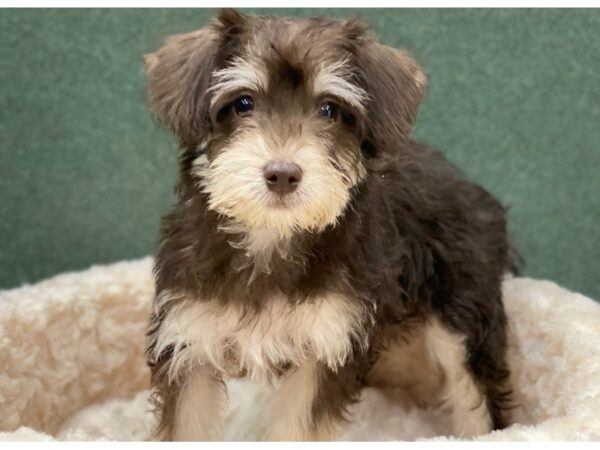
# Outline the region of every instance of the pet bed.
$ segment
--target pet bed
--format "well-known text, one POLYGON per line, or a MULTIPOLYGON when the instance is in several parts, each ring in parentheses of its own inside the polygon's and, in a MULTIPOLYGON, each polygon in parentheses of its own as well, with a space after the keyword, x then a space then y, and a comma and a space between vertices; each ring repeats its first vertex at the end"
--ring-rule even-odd
MULTIPOLYGON (((0 292, 0 440, 146 440, 152 425, 152 417, 148 412, 148 373, 143 356, 144 336, 153 290, 150 257, 139 260, 92 268, 83 272, 63 274, 31 286, 0 292)), ((600 440, 600 305, 581 295, 570 292, 550 282, 514 277, 504 282, 505 301, 510 323, 509 359, 518 407, 515 411, 516 425, 477 438, 481 440, 600 440)), ((395 397, 373 389, 365 389, 361 401, 349 410, 352 422, 345 426, 341 440, 381 440, 450 439, 447 417, 443 412, 419 409, 395 397)), ((236 381, 229 384, 230 408, 225 436, 227 440, 251 439, 262 391, 249 383, 236 381)))

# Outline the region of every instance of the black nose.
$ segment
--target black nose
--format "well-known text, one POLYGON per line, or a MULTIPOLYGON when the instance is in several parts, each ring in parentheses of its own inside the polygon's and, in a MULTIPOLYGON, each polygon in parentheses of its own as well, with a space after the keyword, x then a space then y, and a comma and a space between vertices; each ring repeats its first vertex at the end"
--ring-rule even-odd
POLYGON ((271 161, 263 168, 263 176, 270 191, 280 194, 285 194, 293 192, 297 187, 301 180, 302 176, 302 170, 296 163, 281 161, 271 161))

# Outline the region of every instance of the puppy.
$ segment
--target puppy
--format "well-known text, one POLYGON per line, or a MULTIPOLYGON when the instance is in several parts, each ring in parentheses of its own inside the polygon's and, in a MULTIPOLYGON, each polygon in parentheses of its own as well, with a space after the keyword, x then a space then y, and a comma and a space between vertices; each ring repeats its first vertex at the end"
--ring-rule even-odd
POLYGON ((347 408, 366 385, 403 387, 418 403, 442 402, 450 411, 454 434, 463 438, 486 433, 509 424, 510 388, 506 359, 506 319, 502 301, 501 279, 513 266, 503 207, 483 188, 467 181, 442 155, 410 140, 410 134, 427 78, 411 56, 372 40, 361 22, 247 16, 224 9, 206 29, 171 37, 161 49, 146 57, 150 106, 157 117, 175 132, 182 148, 176 206, 163 220, 162 239, 155 263, 156 295, 149 327, 148 356, 158 423, 155 437, 165 440, 219 440, 226 399, 225 380, 242 377, 274 386, 261 440, 333 440, 347 408))

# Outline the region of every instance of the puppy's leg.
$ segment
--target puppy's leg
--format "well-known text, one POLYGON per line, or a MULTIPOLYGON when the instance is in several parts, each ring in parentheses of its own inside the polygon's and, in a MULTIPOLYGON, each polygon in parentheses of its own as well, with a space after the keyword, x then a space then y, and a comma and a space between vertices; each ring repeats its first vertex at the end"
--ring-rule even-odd
POLYGON ((467 351, 465 345, 465 337, 455 332, 451 331, 435 317, 425 328, 427 349, 433 361, 439 365, 444 375, 443 399, 450 408, 454 435, 461 437, 469 437, 489 433, 492 429, 492 417, 488 408, 488 401, 485 390, 475 379, 469 367, 467 351))
POLYGON ((367 378, 370 385, 384 390, 389 388, 393 389, 392 393, 398 395, 397 388, 401 389, 403 396, 398 398, 404 401, 408 399, 420 407, 424 408, 437 402, 443 379, 443 375, 438 365, 432 362, 426 344, 425 324, 418 323, 414 326, 394 325, 385 327, 380 334, 380 349, 376 360, 367 378))
POLYGON ((490 325, 487 334, 480 344, 472 352, 469 366, 475 378, 485 390, 494 429, 503 429, 511 424, 511 411, 515 406, 513 400, 510 379, 510 371, 506 359, 507 342, 506 325, 506 319, 504 311, 500 309, 497 313, 496 319, 490 325))
POLYGON ((221 434, 223 413, 226 405, 226 394, 224 382, 212 371, 205 367, 198 367, 178 376, 178 380, 173 382, 156 384, 154 392, 155 402, 158 406, 159 420, 157 435, 159 439, 169 441, 197 441, 218 440, 221 434))
POLYGON ((355 373, 352 368, 342 368, 335 372, 326 366, 314 361, 309 361, 293 369, 280 380, 270 407, 266 433, 261 437, 265 440, 278 441, 300 440, 305 441, 321 441, 334 439, 342 420, 344 407, 353 401, 360 388, 355 373))
POLYGON ((501 420, 502 412, 498 399, 502 394, 502 381, 506 381, 509 373, 504 366, 503 351, 496 355, 488 354, 483 358, 480 358, 486 351, 485 347, 481 347, 477 353, 480 357, 478 361, 474 361, 473 354, 469 354, 468 349, 471 345, 466 335, 451 329, 436 318, 427 325, 426 332, 427 349, 432 360, 442 369, 445 378, 443 392, 445 403, 451 408, 453 429, 455 435, 462 437, 470 437, 488 433, 494 428, 500 428, 507 425, 501 420), (482 375, 482 370, 490 370, 494 372, 497 367, 495 383, 485 379, 482 375), (488 364, 487 368, 479 367, 483 364, 488 364))

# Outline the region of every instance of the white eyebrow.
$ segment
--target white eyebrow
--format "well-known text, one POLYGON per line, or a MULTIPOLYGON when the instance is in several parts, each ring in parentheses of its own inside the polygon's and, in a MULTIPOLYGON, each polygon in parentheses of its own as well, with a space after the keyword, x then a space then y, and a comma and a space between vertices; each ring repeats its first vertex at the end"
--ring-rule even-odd
POLYGON ((353 73, 348 66, 347 60, 342 60, 331 64, 322 63, 319 68, 313 82, 313 89, 316 95, 329 94, 340 98, 356 109, 364 111, 365 103, 368 98, 367 93, 360 87, 353 83, 349 79, 353 73))
POLYGON ((224 94, 232 91, 245 89, 255 91, 266 91, 268 80, 265 68, 260 62, 256 61, 252 63, 240 57, 236 57, 230 65, 213 73, 214 84, 210 87, 209 92, 215 93, 211 102, 211 106, 224 94))

